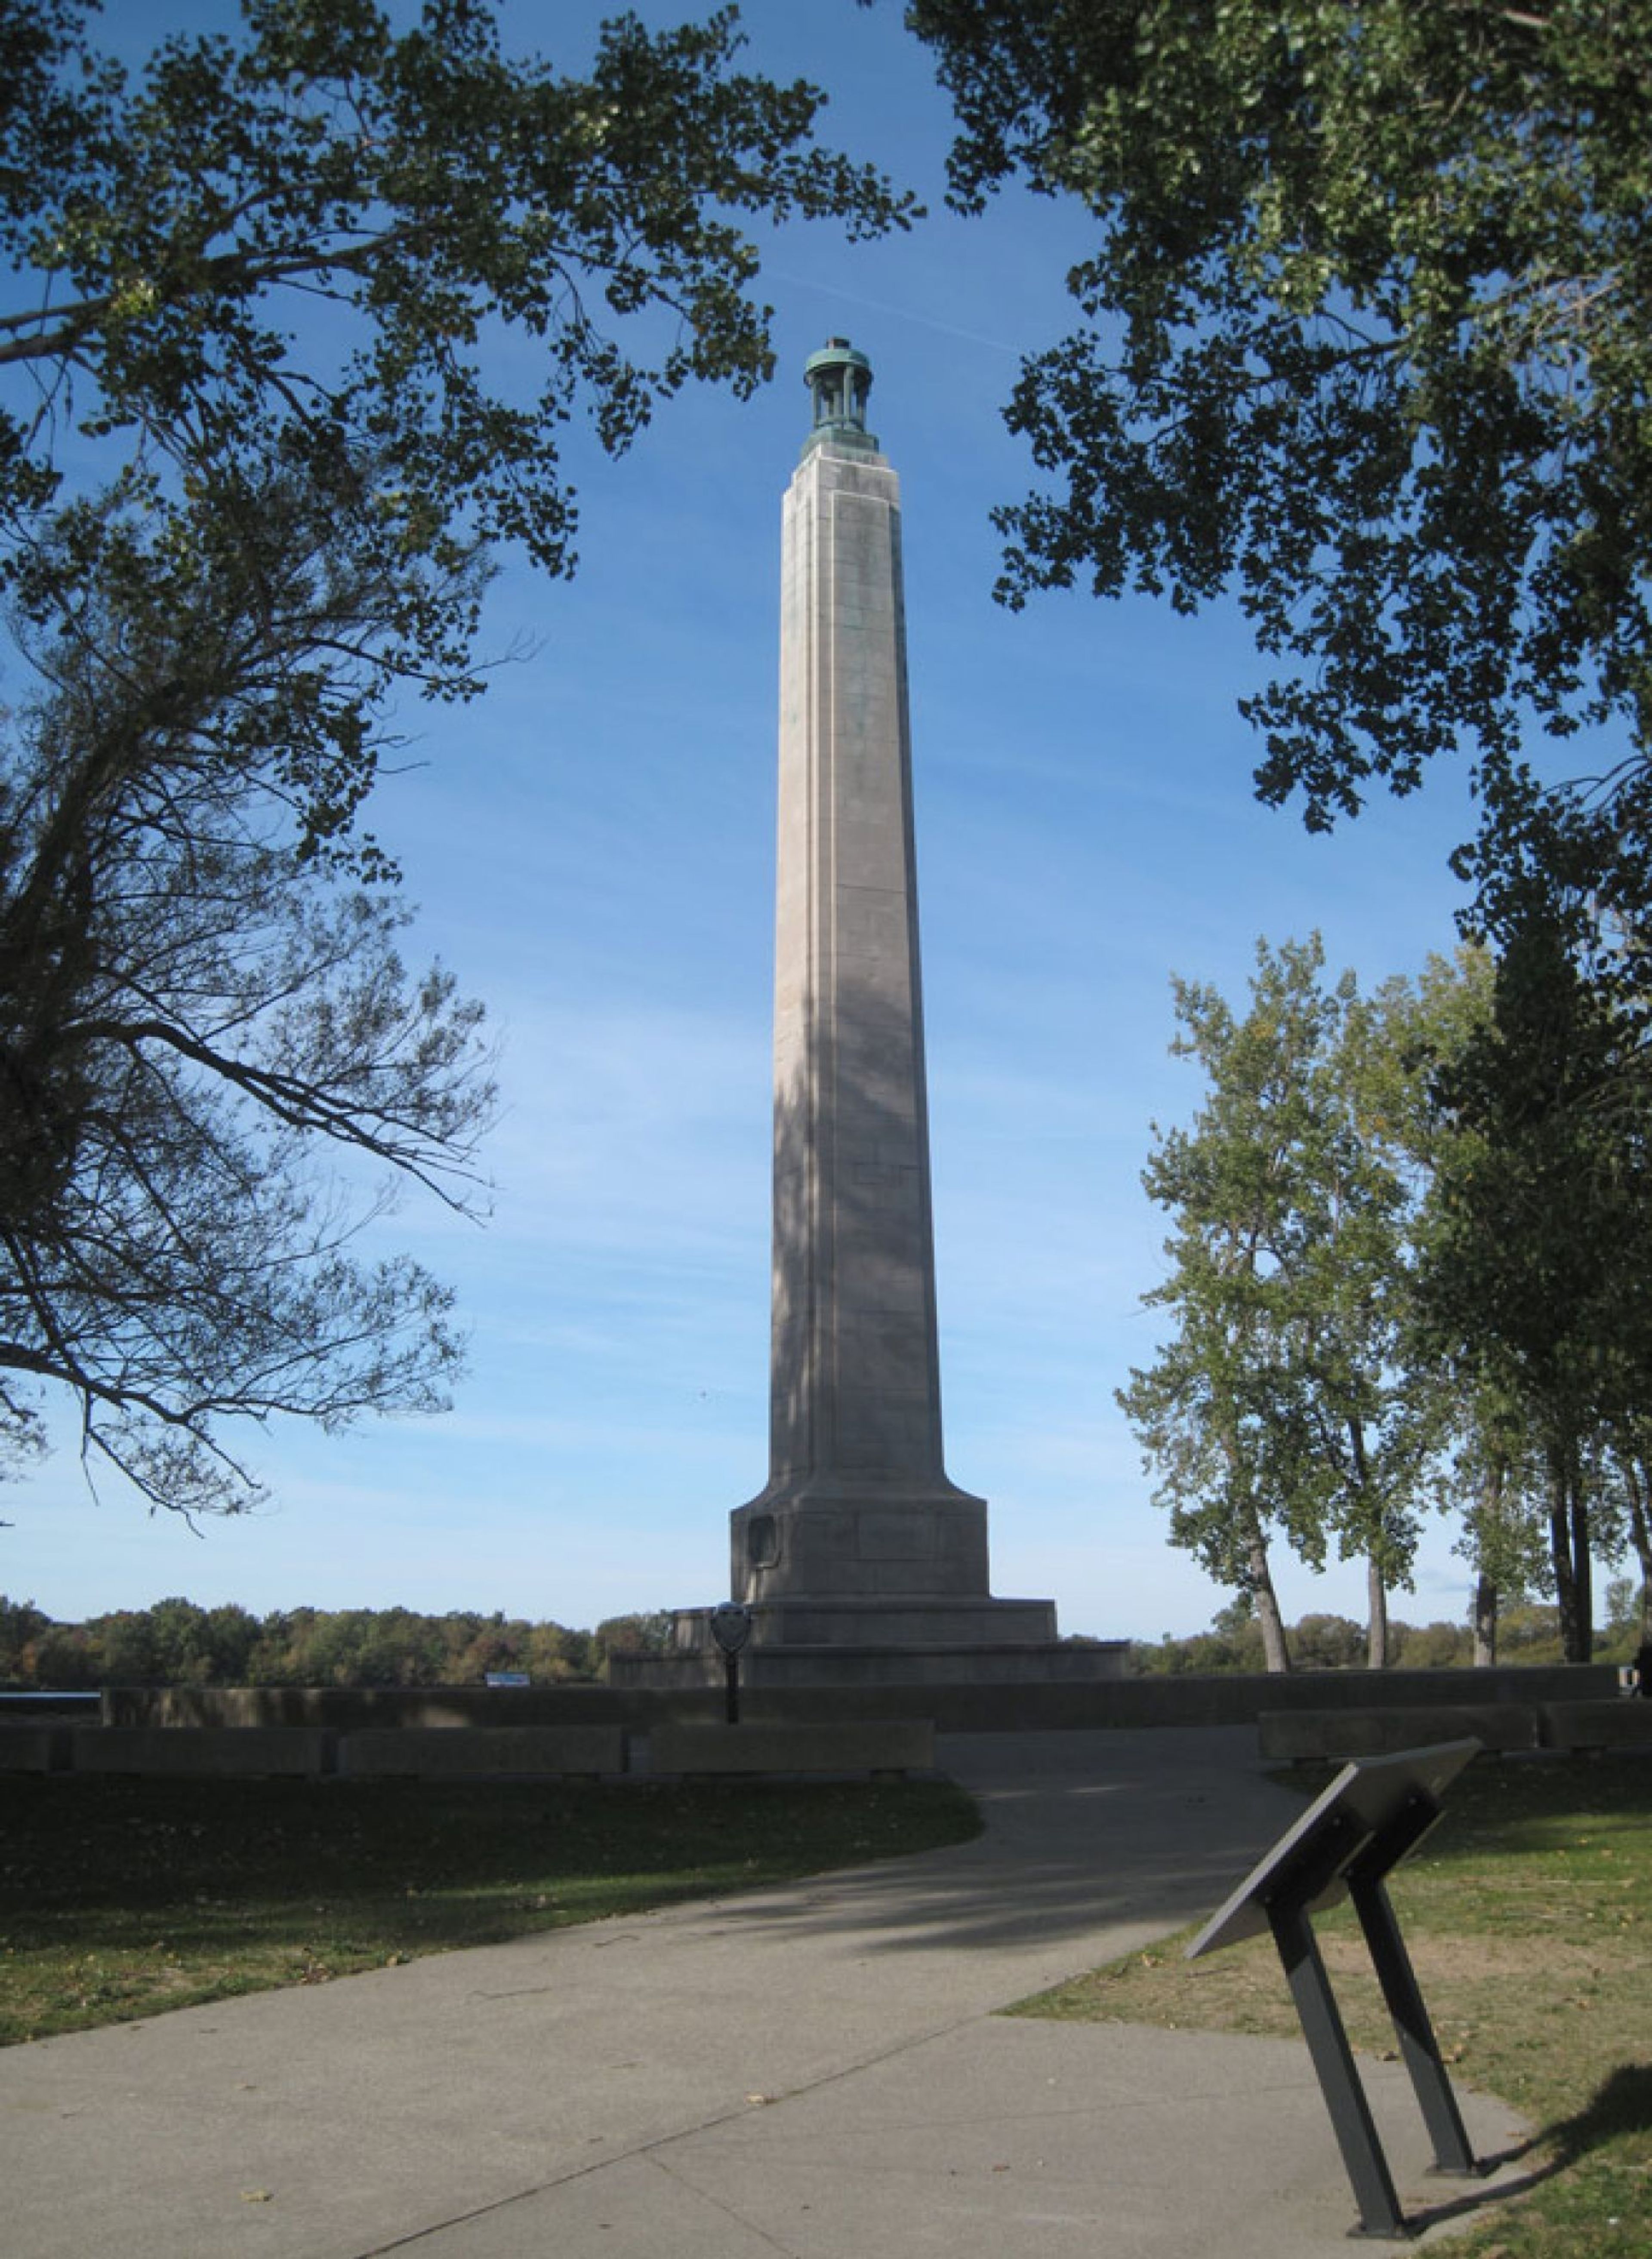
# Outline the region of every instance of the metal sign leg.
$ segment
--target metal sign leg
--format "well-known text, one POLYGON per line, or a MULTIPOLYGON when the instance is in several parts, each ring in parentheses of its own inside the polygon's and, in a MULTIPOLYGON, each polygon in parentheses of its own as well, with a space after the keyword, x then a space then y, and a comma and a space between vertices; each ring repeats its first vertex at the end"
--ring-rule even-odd
POLYGON ((1350 1892, 1393 2026, 1433 2145, 1436 2166, 1442 2172, 1477 2175, 1478 2168, 1384 1882, 1373 1878, 1352 1879, 1350 1892))
POLYGON ((1306 1913, 1300 1906, 1274 1904, 1269 1910, 1270 1921, 1360 2213, 1360 2234, 1400 2240, 1409 2235, 1318 1947, 1306 1913))

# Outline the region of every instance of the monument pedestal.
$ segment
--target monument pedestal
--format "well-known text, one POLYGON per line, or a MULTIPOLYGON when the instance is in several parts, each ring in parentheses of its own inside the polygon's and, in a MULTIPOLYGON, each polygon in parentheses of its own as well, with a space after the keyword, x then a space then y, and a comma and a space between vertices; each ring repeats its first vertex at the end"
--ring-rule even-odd
POLYGON ((989 1606, 986 1503, 944 1482, 929 1490, 870 1488, 828 1479, 775 1484, 730 1515, 730 1590, 744 1604, 758 1611, 790 1598, 805 1596, 845 1602, 921 1596, 935 1601, 955 1599, 989 1606))
MULTIPOLYGON (((1067 1646, 1057 1640, 1054 1602, 1036 1600, 913 1595, 904 1600, 794 1596, 751 1606, 752 1634, 739 1659, 740 1683, 751 1688, 838 1688, 974 1685, 1086 1684, 1127 1675, 1129 1642, 1067 1646)), ((616 1684, 688 1688, 722 1684, 723 1660, 709 1630, 709 1607, 679 1611, 674 1618, 673 1650, 668 1656, 612 1656, 609 1666, 610 1679, 616 1684)))
MULTIPOLYGON (((739 1660, 740 1684, 749 1689, 845 1689, 1088 1684, 1127 1676, 1129 1642, 1061 1645, 1053 1636, 1054 1609, 1051 1602, 1008 1600, 982 1603, 983 1609, 1008 1611, 1008 1622, 983 1616, 961 1626, 965 1635, 951 1642, 931 1636, 947 1628, 944 1617, 897 1613, 881 1620, 860 1615, 860 1628, 871 1635, 862 1644, 840 1641, 763 1640, 765 1632, 811 1628, 811 1613, 803 1609, 787 1623, 759 1622, 739 1660), (1015 1630, 1034 1618, 1050 1628, 1050 1635, 1036 1641, 1016 1640, 1015 1630), (989 1628, 1010 1633, 1005 1644, 983 1636, 989 1628)), ((706 1628, 710 1609, 678 1612, 672 1654, 610 1656, 607 1672, 613 1685, 686 1690, 722 1685, 724 1664, 706 1628)), ((830 1622, 834 1633, 851 1628, 846 1614, 830 1622)))

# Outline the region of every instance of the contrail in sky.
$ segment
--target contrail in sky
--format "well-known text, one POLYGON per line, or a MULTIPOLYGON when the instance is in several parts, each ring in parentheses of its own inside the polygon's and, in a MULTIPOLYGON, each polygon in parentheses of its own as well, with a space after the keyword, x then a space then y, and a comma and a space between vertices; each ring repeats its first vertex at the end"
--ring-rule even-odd
POLYGON ((940 333, 998 351, 1018 360, 1022 357, 1022 348, 893 303, 773 267, 765 270, 775 279, 803 289, 812 289, 878 313, 916 324, 940 333))

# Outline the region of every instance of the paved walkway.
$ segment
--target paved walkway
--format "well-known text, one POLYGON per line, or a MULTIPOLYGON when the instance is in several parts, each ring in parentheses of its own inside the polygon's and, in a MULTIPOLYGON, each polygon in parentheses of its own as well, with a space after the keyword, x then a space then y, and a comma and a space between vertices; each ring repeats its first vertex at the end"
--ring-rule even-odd
MULTIPOLYGON (((668 1910, 0 2052, 0 2244, 10 2259, 1345 2259, 1354 2207, 1306 2051, 1296 2042, 997 2018, 991 2012, 1213 1908, 1298 1805, 1258 1773, 1251 1731, 944 1737, 941 1762, 983 1799, 989 1827, 974 1844, 744 1897, 668 1910)), ((1424 2180, 1428 2145, 1402 2072, 1367 2065, 1373 2105, 1407 2209, 1437 2211, 1461 2200, 1461 2184, 1424 2180)), ((1479 2154, 1513 2150, 1520 2131, 1502 2106, 1463 2097, 1479 2154)))

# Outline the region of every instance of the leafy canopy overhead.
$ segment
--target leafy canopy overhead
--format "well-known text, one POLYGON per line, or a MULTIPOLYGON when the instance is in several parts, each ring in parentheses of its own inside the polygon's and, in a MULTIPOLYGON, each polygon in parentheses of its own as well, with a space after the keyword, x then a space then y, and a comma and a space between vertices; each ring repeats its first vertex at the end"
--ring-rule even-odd
MULTIPOLYGON (((431 0, 400 36, 374 0, 245 0, 242 37, 176 35, 161 42, 136 81, 88 43, 89 0, 8 0, 0 18, 0 258, 12 269, 0 342, 0 579, 35 621, 53 620, 68 590, 189 557, 224 511, 256 508, 273 475, 303 481, 381 579, 373 659, 448 695, 471 689, 477 588, 464 566, 495 541, 514 541, 553 575, 573 569, 576 503, 558 461, 564 426, 585 414, 612 453, 628 447, 659 403, 697 377, 748 394, 771 370, 766 309, 750 295, 758 257, 742 224, 751 215, 836 217, 858 235, 906 223, 908 207, 875 172, 813 144, 820 93, 737 73, 736 11, 659 34, 624 16, 606 26, 587 76, 503 56, 487 0, 431 0)), ((359 689, 283 755, 313 837, 341 834, 369 780, 359 689)))
POLYGON ((676 32, 611 23, 583 78, 505 57, 481 0, 431 0, 402 31, 371 0, 245 0, 241 35, 170 37, 134 78, 89 44, 90 0, 0 0, 0 598, 12 637, 10 709, 0 715, 0 1461, 39 1446, 42 1390, 77 1406, 84 1454, 114 1464, 154 1504, 190 1512, 244 1505, 256 1490, 224 1440, 224 1422, 291 1413, 332 1426, 368 1411, 438 1407, 460 1355, 446 1291, 407 1259, 364 1260, 357 1239, 399 1178, 468 1204, 491 1094, 479 1014, 445 973, 405 966, 390 866, 359 827, 398 688, 469 695, 481 590, 492 551, 514 542, 552 575, 573 568, 574 503, 558 453, 576 414, 617 453, 690 377, 752 389, 772 360, 749 219, 830 215, 859 233, 904 223, 908 208, 877 175, 812 144, 819 95, 738 74, 733 11, 676 32))
MULTIPOLYGON (((1235 590, 1278 673, 1245 706, 1265 741, 1257 784, 1271 802, 1298 795, 1311 827, 1356 810, 1374 779, 1409 790, 1432 756, 1466 744, 1493 794, 1532 732, 1611 724, 1641 764, 1652 745, 1652 13, 1601 0, 912 0, 908 21, 935 50, 961 127, 951 164, 955 199, 971 208, 1012 175, 1086 203, 1099 222, 1095 252, 1070 277, 1084 325, 1026 364, 1008 415, 1049 482, 999 518, 1008 542, 1000 594, 1014 605, 1046 586, 1164 593, 1183 610, 1235 590)), ((1640 823, 1648 787, 1637 768, 1627 814, 1640 823)))

